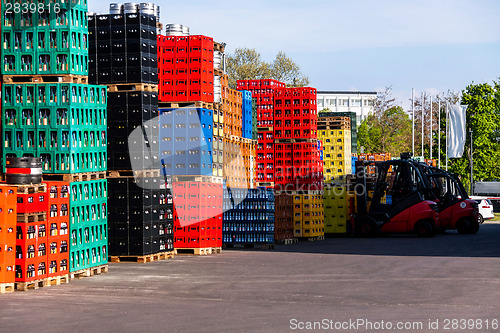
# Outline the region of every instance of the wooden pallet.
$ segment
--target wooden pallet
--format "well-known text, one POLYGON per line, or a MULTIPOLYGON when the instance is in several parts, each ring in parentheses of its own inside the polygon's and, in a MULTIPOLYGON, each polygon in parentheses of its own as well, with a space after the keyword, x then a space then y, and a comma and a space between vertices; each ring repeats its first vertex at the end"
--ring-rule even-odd
POLYGON ((45 277, 45 279, 41 279, 28 282, 16 282, 15 285, 15 289, 19 291, 26 291, 32 289, 36 290, 40 288, 41 287, 46 287, 48 281, 45 277))
POLYGON ((106 179, 106 172, 87 172, 85 173, 63 174, 43 174, 42 178, 45 181, 55 181, 74 182, 78 182, 94 180, 106 179))
POLYGON ((311 242, 318 241, 323 241, 325 240, 325 236, 323 234, 322 236, 308 237, 304 237, 300 238, 300 240, 305 241, 311 242))
POLYGON ((171 176, 171 180, 174 182, 206 182, 222 184, 223 182, 223 177, 214 176, 198 175, 178 175, 174 176, 171 176))
POLYGON ((207 109, 214 110, 214 103, 203 102, 199 101, 176 102, 160 102, 159 100, 158 104, 158 108, 179 108, 188 107, 203 108, 207 109))
POLYGON ((224 72, 220 69, 218 69, 214 68, 214 76, 223 76, 224 74, 224 72))
POLYGON ((256 182, 257 187, 274 187, 274 182, 256 182))
POLYGON ((139 91, 154 92, 158 92, 158 85, 155 85, 143 83, 127 83, 125 84, 111 84, 107 86, 107 91, 110 92, 139 91))
POLYGON ((258 132, 267 131, 273 131, 273 127, 262 127, 258 126, 257 129, 258 132))
POLYGON ((3 75, 3 84, 24 83, 71 83, 88 84, 88 76, 67 74, 68 75, 58 74, 50 75, 38 74, 33 75, 3 75))
POLYGON ((47 285, 49 286, 56 285, 65 284, 69 283, 69 274, 66 274, 64 275, 52 277, 47 278, 47 285))
POLYGON ((17 223, 25 223, 36 222, 45 221, 47 220, 46 216, 46 212, 40 212, 36 213, 18 213, 17 216, 17 223))
POLYGON ((21 185, 14 185, 17 189, 17 193, 20 194, 28 194, 39 193, 43 193, 47 192, 47 185, 45 184, 36 185, 30 184, 25 185, 19 184, 21 185))
POLYGON ((294 244, 298 243, 298 239, 296 238, 290 238, 288 239, 281 240, 277 240, 276 239, 275 244, 283 245, 287 245, 294 244))
POLYGON ((204 255, 217 254, 222 253, 222 248, 220 247, 210 247, 206 248, 180 248, 174 249, 175 256, 176 255, 204 255))
POLYGON ((259 249, 266 250, 273 249, 275 248, 275 244, 263 243, 224 243, 222 248, 233 249, 250 249, 248 248, 255 249, 259 249))
POLYGON ((291 138, 289 139, 275 139, 275 143, 313 143, 317 144, 318 139, 306 138, 291 138))
POLYGON ((13 292, 14 292, 15 288, 15 283, 4 283, 0 284, 0 294, 8 293, 13 292))
POLYGON ((79 279, 85 277, 90 277, 95 275, 99 275, 103 273, 107 273, 109 269, 107 265, 100 265, 102 266, 98 266, 81 270, 76 271, 74 272, 70 272, 69 276, 70 280, 79 279))
POLYGON ((223 53, 224 53, 225 47, 223 44, 216 42, 214 42, 214 51, 219 51, 223 53))
POLYGON ((153 170, 108 170, 107 173, 107 178, 124 178, 131 177, 144 178, 159 177, 161 176, 160 171, 159 169, 155 169, 153 170))
POLYGON ((154 254, 138 256, 128 255, 113 256, 109 256, 109 261, 113 263, 127 262, 131 262, 144 263, 156 261, 169 259, 174 257, 174 251, 169 251, 171 252, 162 252, 154 254))

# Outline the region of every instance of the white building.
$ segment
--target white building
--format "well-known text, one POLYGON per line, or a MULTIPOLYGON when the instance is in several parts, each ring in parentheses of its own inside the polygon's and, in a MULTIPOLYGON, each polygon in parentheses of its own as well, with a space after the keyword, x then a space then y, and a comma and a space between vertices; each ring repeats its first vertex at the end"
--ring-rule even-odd
POLYGON ((377 96, 376 92, 341 91, 317 91, 317 103, 318 111, 328 109, 333 112, 356 112, 358 126, 374 108, 375 101, 377 96))

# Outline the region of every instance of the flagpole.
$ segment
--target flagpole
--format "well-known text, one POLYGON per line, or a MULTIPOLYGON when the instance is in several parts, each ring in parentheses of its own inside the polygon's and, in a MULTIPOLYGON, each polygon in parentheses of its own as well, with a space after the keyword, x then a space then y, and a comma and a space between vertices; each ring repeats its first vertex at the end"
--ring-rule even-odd
POLYGON ((446 153, 446 171, 448 171, 448 101, 446 104, 446 135, 445 139, 446 141, 445 145, 446 145, 445 149, 446 153))
POLYGON ((433 157, 432 154, 432 150, 433 146, 432 137, 433 124, 432 123, 433 119, 432 114, 433 109, 432 100, 432 96, 431 94, 430 101, 430 159, 431 161, 433 157))
POLYGON ((416 155, 415 154, 415 121, 414 102, 414 88, 412 88, 412 156, 416 155))
POLYGON ((440 98, 438 101, 438 168, 441 168, 440 159, 440 140, 441 142, 440 137, 441 137, 440 134, 441 134, 440 131, 441 128, 440 123, 441 118, 440 113, 440 98))
POLYGON ((421 140, 422 142, 421 144, 422 158, 424 158, 424 107, 425 99, 423 91, 422 94, 422 101, 421 105, 422 111, 422 132, 421 136, 422 136, 421 140))

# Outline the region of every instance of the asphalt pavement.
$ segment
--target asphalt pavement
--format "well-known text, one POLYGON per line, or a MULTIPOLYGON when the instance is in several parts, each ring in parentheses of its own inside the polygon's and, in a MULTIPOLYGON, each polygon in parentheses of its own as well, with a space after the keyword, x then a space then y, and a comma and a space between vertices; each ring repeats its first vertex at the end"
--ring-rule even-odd
POLYGON ((500 308, 500 223, 485 223, 477 235, 460 235, 452 231, 428 239, 400 234, 372 239, 343 237, 329 238, 324 241, 278 246, 273 250, 226 250, 221 254, 201 257, 187 256, 145 264, 131 263, 109 264, 109 273, 72 281, 68 284, 0 295, 0 332, 253 332, 287 332, 310 328, 326 331, 343 332, 499 332, 500 308))

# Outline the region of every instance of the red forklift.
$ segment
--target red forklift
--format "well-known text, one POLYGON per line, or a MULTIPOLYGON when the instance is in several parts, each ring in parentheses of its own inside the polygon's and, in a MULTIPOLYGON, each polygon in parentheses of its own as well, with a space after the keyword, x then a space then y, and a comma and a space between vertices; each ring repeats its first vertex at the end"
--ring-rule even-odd
POLYGON ((478 232, 480 224, 478 217, 478 203, 470 199, 462 183, 456 174, 420 163, 420 167, 425 178, 426 177, 431 187, 432 199, 438 204, 439 224, 436 232, 443 232, 456 229, 461 234, 473 234, 478 232))
POLYGON ((439 224, 438 206, 435 202, 428 199, 430 188, 428 181, 422 174, 417 162, 411 159, 411 154, 403 153, 400 160, 382 161, 384 162, 362 161, 356 162, 356 183, 357 213, 354 219, 354 231, 356 235, 363 237, 373 237, 383 233, 416 233, 419 237, 433 237, 439 224), (375 176, 366 175, 366 169, 375 167, 375 176))

